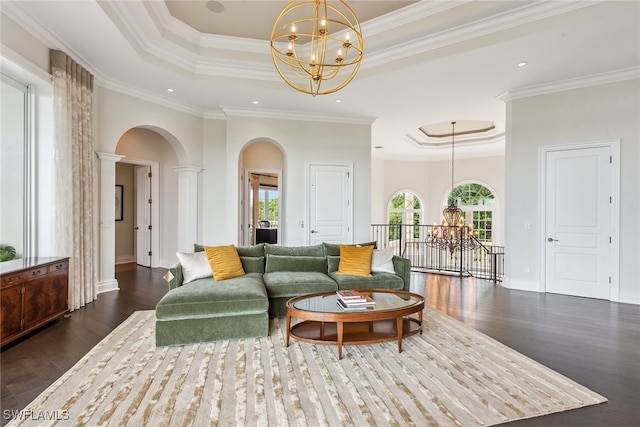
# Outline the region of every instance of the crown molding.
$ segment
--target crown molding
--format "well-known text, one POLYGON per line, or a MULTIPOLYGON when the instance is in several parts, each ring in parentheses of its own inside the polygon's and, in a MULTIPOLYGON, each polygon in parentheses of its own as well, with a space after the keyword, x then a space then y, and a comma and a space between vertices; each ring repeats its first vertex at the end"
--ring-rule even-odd
MULTIPOLYGON (((477 38, 513 28, 597 4, 607 0, 595 0, 586 2, 581 0, 568 0, 563 2, 549 1, 542 1, 524 5, 518 8, 437 33, 425 35, 390 47, 367 53, 362 59, 362 69, 381 66, 387 63, 396 61, 477 38)), ((465 3, 456 3, 456 7, 465 3)), ((391 26, 386 30, 393 30, 391 26)), ((403 24, 399 20, 398 25, 403 24)))
POLYGON ((226 120, 227 116, 225 115, 224 111, 220 109, 215 109, 217 110, 208 110, 204 112, 204 117, 205 119, 226 120))
POLYGON ((141 90, 136 87, 122 84, 122 83, 112 80, 101 80, 97 79, 96 84, 100 87, 106 89, 158 105, 198 117, 204 117, 204 111, 187 104, 182 103, 157 95, 157 94, 141 90))
POLYGON ((95 67, 78 52, 58 37, 58 36, 51 32, 36 21, 28 14, 21 9, 18 2, 5 2, 3 1, 1 5, 1 12, 12 20, 35 38, 45 46, 49 48, 53 48, 61 50, 73 57, 74 61, 82 66, 98 78, 100 74, 95 67))
POLYGON ((425 2, 420 1, 382 16, 373 19, 361 24, 362 33, 369 37, 391 31, 416 21, 424 19, 471 2, 472 0, 451 0, 449 1, 425 2))
POLYGON ((633 67, 625 69, 592 75, 545 84, 520 88, 506 92, 498 96, 497 99, 506 103, 518 99, 578 89, 594 86, 613 83, 640 78, 640 67, 633 67))
POLYGON ((248 109, 236 107, 220 106, 227 117, 249 117, 288 120, 323 122, 363 125, 372 125, 376 118, 370 117, 350 117, 338 115, 311 113, 296 111, 274 110, 248 109))

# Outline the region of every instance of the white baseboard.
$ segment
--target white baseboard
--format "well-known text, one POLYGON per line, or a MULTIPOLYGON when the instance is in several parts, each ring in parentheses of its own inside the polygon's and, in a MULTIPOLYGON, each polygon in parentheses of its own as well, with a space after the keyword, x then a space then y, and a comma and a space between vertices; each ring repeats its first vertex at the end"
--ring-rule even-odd
POLYGON ((116 265, 120 264, 133 263, 137 261, 135 255, 124 255, 122 256, 116 256, 115 259, 115 263, 116 265))
POLYGON ((101 282, 98 282, 97 287, 97 294, 117 290, 119 290, 118 282, 115 278, 110 280, 101 282))
POLYGON ((619 301, 617 302, 631 304, 640 305, 640 294, 636 293, 624 292, 620 292, 619 297, 619 301))
POLYGON ((537 281, 531 280, 513 279, 505 276, 503 279, 503 286, 510 289, 527 291, 536 292, 543 292, 541 284, 537 281))

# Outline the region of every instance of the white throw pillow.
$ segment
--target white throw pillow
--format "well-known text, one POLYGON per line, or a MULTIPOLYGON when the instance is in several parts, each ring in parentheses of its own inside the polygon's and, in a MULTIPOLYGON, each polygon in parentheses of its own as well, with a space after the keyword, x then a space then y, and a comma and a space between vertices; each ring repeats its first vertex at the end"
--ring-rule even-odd
POLYGON ((211 268, 205 251, 201 252, 191 253, 185 253, 177 252, 176 254, 182 267, 183 275, 183 285, 195 280, 212 276, 211 268))
POLYGON ((388 247, 383 249, 373 251, 371 269, 372 272, 382 272, 395 273, 395 271, 392 260, 394 253, 393 254, 394 248, 392 247, 388 247))

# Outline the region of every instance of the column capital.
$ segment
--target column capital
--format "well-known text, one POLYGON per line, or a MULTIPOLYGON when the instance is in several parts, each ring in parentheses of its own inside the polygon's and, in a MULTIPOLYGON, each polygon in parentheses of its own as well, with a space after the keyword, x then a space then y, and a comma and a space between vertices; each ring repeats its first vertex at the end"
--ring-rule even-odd
POLYGON ((178 173, 183 173, 185 172, 198 173, 205 169, 203 168, 198 166, 188 165, 181 165, 179 166, 173 167, 172 169, 178 173))
POLYGON ((101 161, 108 161, 117 162, 126 157, 127 156, 119 155, 112 153, 96 152, 96 154, 101 161))

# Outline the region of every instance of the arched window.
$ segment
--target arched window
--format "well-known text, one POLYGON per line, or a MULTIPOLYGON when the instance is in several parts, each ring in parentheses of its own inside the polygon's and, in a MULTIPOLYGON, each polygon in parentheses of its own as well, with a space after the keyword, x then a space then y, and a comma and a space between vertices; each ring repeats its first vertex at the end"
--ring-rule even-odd
MULTIPOLYGON (((417 195, 409 191, 403 191, 394 195, 389 203, 388 210, 389 225, 413 225, 413 227, 405 227, 403 239, 419 238, 419 229, 418 225, 421 224, 423 213, 423 207, 421 202, 417 195)), ((400 238, 401 228, 399 227, 390 227, 389 232, 389 240, 396 240, 400 238)))
POLYGON ((454 201, 462 209, 465 214, 465 219, 468 224, 471 218, 473 219, 473 229, 477 233, 477 237, 481 242, 491 243, 493 238, 493 223, 495 215, 497 202, 495 197, 491 190, 480 184, 476 183, 466 183, 455 187, 448 196, 447 203, 454 201))

